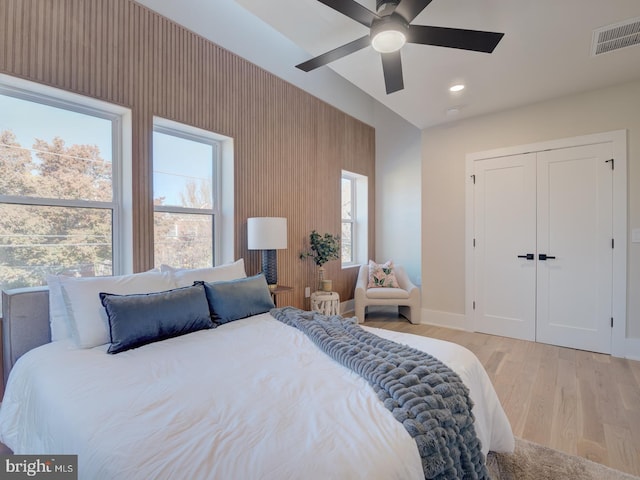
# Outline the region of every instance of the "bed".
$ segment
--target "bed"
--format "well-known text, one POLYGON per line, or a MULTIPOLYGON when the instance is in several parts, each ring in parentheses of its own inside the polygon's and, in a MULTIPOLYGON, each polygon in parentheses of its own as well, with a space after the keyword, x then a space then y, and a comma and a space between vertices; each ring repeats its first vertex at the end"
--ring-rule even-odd
MULTIPOLYGON (((80 478, 95 479, 253 479, 326 478, 409 479, 426 478, 416 443, 363 378, 326 355, 303 332, 274 318, 271 310, 139 346, 108 355, 113 342, 78 345, 77 333, 66 337, 52 322, 62 307, 53 303, 46 287, 4 292, 3 339, 5 378, 10 371, 0 412, 0 440, 17 454, 77 454, 80 478)), ((362 326, 365 331, 430 354, 447 364, 467 386, 473 403, 474 425, 484 456, 490 450, 501 452, 513 451, 514 440, 509 423, 487 375, 477 358, 463 347, 435 339, 362 326)), ((246 277, 243 266, 234 273, 220 276, 220 266, 208 285, 231 284, 233 288, 222 292, 231 304, 251 305, 229 277, 246 277)), ((76 316, 87 314, 78 303, 87 296, 85 286, 74 292, 63 287, 63 298, 76 316)), ((204 274, 171 270, 166 277, 179 290, 204 274)), ((119 301, 136 285, 108 285, 119 301)), ((148 292, 160 292, 160 285, 151 285, 148 292)), ((53 297, 57 287, 53 281, 49 286, 53 297)))

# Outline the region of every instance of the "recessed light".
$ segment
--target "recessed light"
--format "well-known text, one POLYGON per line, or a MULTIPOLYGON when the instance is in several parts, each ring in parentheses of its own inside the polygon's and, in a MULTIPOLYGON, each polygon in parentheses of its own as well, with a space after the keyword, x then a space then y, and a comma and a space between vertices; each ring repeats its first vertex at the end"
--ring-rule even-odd
POLYGON ((458 92, 464 89, 465 87, 465 85, 461 84, 457 84, 452 86, 448 89, 452 92, 458 92))

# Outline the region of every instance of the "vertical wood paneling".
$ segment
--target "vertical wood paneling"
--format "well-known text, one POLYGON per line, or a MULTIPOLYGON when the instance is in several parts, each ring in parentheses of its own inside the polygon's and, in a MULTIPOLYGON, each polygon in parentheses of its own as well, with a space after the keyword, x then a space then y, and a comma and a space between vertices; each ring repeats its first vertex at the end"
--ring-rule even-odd
MULTIPOLYGON (((280 282, 294 287, 294 292, 282 301, 305 309, 304 287, 316 285, 316 268, 311 260, 299 260, 299 254, 307 245, 308 235, 312 231, 340 233, 340 175, 343 168, 368 176, 370 180, 370 252, 374 250, 374 130, 370 127, 222 48, 130 0, 2 0, 0 4, 0 71, 128 107, 132 110, 134 225, 134 270, 141 271, 153 267, 153 222, 151 146, 153 115, 159 116, 233 137, 235 149, 235 257, 244 257, 249 275, 260 270, 259 253, 246 249, 246 218, 254 216, 283 216, 288 218, 288 249, 278 253, 280 282)), ((339 261, 327 263, 328 275, 343 300, 351 298, 358 269, 341 270, 339 261)))

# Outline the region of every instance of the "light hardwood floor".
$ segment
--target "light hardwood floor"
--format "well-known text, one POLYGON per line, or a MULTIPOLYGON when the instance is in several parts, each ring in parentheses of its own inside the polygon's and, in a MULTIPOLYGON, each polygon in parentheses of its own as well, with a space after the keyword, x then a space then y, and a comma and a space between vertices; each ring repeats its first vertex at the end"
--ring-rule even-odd
POLYGON ((640 362, 616 358, 605 355, 496 336, 425 325, 414 325, 392 313, 371 312, 365 325, 438 338, 462 345, 475 353, 489 374, 516 436, 603 464, 640 477, 640 362))

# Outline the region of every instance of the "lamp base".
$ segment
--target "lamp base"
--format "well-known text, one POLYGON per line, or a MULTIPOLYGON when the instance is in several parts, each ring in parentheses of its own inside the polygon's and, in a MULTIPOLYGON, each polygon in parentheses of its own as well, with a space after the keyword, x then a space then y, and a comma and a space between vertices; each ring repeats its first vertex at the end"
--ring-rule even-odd
POLYGON ((275 249, 271 250, 262 250, 262 271, 265 276, 266 281, 270 288, 275 288, 277 284, 277 253, 275 249))

